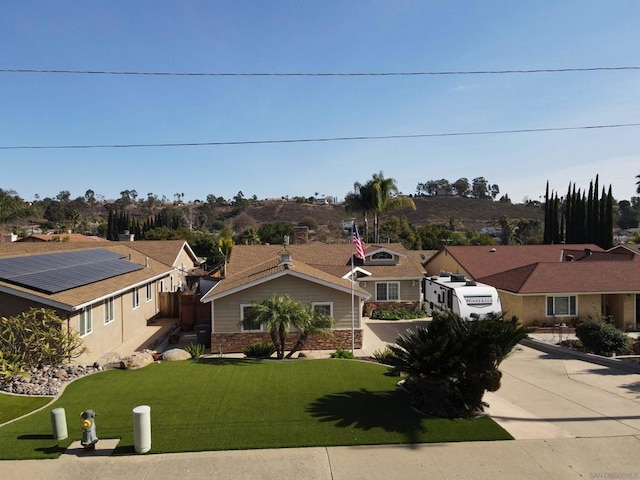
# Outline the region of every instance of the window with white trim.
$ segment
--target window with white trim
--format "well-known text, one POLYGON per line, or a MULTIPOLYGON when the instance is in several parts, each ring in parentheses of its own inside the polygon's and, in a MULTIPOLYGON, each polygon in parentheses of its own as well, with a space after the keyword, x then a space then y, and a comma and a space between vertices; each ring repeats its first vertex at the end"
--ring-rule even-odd
POLYGON ((313 310, 321 310, 328 315, 332 317, 333 317, 333 303, 331 302, 312 302, 312 306, 313 310))
POLYGON ((112 297, 104 300, 103 308, 104 314, 104 325, 108 324, 114 321, 115 317, 114 297, 112 297))
POLYGON ((80 310, 79 321, 79 333, 81 337, 90 334, 92 331, 92 311, 91 306, 86 306, 88 307, 84 307, 80 310))
POLYGON ((376 301, 396 301, 400 300, 399 290, 400 284, 399 282, 376 282, 376 301))
POLYGON ((132 291, 132 308, 135 309, 139 307, 140 303, 139 290, 138 288, 134 288, 132 291))
POLYGON ((577 316, 577 296, 548 296, 546 302, 546 315, 550 317, 555 316, 577 316))
POLYGON ((146 287, 146 301, 149 302, 152 300, 152 283, 147 283, 145 287, 146 287))
POLYGON ((263 325, 257 322, 252 318, 253 310, 256 306, 249 304, 243 304, 240 306, 241 312, 241 327, 242 331, 263 331, 263 325))

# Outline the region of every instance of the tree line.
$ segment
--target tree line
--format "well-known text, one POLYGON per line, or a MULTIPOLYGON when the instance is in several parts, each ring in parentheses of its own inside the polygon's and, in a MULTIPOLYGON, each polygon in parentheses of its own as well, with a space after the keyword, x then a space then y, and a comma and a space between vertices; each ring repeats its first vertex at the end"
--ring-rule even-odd
POLYGON ((544 243, 595 244, 605 249, 611 248, 614 244, 613 239, 613 198, 611 185, 607 190, 603 187, 599 194, 598 175, 594 181, 590 181, 588 192, 577 189, 575 183, 569 185, 566 197, 558 197, 557 192, 549 191, 548 181, 545 193, 545 210, 544 243))
MULTIPOLYGON (((474 178, 471 183, 467 178, 463 177, 454 182, 450 182, 446 179, 432 180, 422 183, 418 183, 416 189, 416 195, 421 196, 455 195, 465 197, 484 199, 495 199, 500 192, 498 184, 492 184, 483 177, 474 178)), ((502 197, 508 199, 506 195, 502 197)))

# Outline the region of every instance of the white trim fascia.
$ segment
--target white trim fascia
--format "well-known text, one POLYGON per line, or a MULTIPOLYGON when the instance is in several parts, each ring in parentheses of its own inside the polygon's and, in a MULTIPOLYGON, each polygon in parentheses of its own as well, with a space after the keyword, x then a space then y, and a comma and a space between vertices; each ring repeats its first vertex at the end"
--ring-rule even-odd
MULTIPOLYGON (((315 277, 306 275, 301 273, 286 269, 269 276, 261 278, 261 279, 246 283, 217 295, 212 295, 210 302, 239 292, 284 276, 289 275, 299 278, 346 293, 351 293, 351 287, 344 287, 328 282, 319 279, 315 277)), ((371 295, 358 292, 354 292, 355 295, 362 298, 367 298, 371 295)))
POLYGON ((419 276, 421 277, 369 277, 362 280, 367 282, 372 281, 421 281, 425 277, 419 276))
POLYGON ((407 255, 387 248, 385 247, 380 247, 376 249, 369 252, 367 252, 366 257, 369 257, 376 253, 383 251, 399 257, 403 258, 407 257, 407 255))
POLYGON ((340 278, 344 279, 349 280, 352 276, 354 272, 358 273, 359 272, 368 277, 372 275, 372 273, 358 266, 353 269, 348 271, 348 272, 340 278))

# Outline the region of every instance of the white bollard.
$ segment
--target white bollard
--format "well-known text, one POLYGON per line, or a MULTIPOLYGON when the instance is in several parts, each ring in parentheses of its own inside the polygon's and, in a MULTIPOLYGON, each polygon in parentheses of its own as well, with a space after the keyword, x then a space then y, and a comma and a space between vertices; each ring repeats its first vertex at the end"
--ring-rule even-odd
POLYGON ((134 446, 136 453, 147 453, 151 448, 151 430, 150 407, 146 405, 141 405, 133 409, 134 429, 134 446))
POLYGON ((53 433, 53 438, 56 440, 62 440, 67 438, 68 436, 66 417, 64 408, 56 408, 51 411, 51 422, 53 433))

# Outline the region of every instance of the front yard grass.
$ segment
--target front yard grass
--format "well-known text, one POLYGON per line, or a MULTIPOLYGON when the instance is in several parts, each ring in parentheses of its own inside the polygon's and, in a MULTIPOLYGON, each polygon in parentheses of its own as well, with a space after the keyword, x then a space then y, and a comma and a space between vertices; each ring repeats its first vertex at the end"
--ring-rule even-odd
POLYGON ((134 454, 133 408, 142 404, 151 406, 152 444, 151 453, 243 449, 351 445, 394 444, 512 439, 510 435, 488 417, 458 420, 424 418, 410 409, 408 395, 394 388, 398 378, 386 374, 387 368, 378 364, 336 359, 280 361, 260 361, 219 359, 178 362, 162 362, 134 371, 112 370, 89 376, 73 382, 55 403, 35 414, 0 428, 0 459, 56 458, 72 443, 81 438, 80 413, 85 409, 97 411, 96 428, 99 439, 121 438, 114 454, 134 454), (52 440, 50 411, 58 406, 66 410, 69 438, 61 441, 52 440))
POLYGON ((34 397, 11 395, 3 393, 0 393, 0 425, 14 419, 33 411, 34 411, 52 401, 51 397, 34 397))

